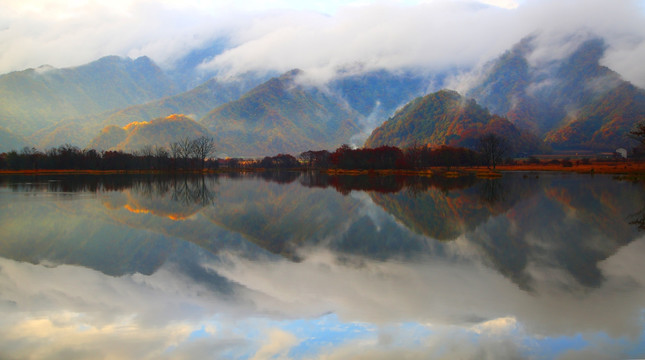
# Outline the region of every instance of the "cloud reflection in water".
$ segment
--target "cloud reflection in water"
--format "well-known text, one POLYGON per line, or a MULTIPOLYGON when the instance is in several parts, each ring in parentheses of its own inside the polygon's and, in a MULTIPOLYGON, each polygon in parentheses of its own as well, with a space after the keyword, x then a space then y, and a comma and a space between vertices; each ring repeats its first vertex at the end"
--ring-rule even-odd
POLYGON ((103 185, 84 197, 22 199, 23 188, 0 187, 0 224, 3 230, 0 246, 0 353, 16 358, 100 358, 107 355, 123 358, 429 358, 500 358, 602 355, 610 357, 638 355, 643 343, 644 266, 645 240, 626 218, 644 206, 641 186, 601 177, 587 178, 543 175, 539 180, 508 176, 493 189, 502 196, 489 197, 490 184, 479 181, 450 189, 429 182, 414 191, 387 192, 350 190, 350 197, 326 186, 305 187, 298 178, 277 182, 258 178, 193 180, 189 184, 208 190, 209 202, 179 200, 173 193, 173 181, 123 186, 103 185), (427 220, 449 213, 450 217, 430 227, 427 220), (452 235, 434 238, 436 231, 452 235))

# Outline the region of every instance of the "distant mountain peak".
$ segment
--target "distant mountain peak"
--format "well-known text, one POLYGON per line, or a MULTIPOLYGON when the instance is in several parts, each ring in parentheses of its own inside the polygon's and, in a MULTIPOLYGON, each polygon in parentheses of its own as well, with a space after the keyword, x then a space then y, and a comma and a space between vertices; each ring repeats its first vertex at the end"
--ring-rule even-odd
POLYGON ((543 138, 555 148, 580 149, 598 149, 609 150, 620 144, 624 145, 624 138, 635 122, 640 121, 645 115, 642 109, 645 104, 639 104, 642 97, 636 89, 623 87, 627 82, 618 74, 601 63, 607 48, 605 40, 592 34, 583 33, 562 37, 555 46, 562 56, 548 57, 549 61, 535 61, 536 51, 545 52, 544 48, 540 48, 539 37, 528 37, 489 64, 479 82, 467 94, 495 113, 505 116, 514 124, 543 138))

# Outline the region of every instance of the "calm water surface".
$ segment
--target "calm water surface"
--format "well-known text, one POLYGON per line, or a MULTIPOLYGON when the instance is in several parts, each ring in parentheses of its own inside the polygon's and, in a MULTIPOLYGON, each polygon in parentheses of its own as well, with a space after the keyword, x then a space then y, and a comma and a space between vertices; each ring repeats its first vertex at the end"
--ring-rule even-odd
POLYGON ((394 359, 532 359, 645 358, 645 185, 599 176, 564 174, 507 174, 499 180, 375 177, 336 177, 289 173, 208 177, 101 176, 0 177, 0 359, 394 359))

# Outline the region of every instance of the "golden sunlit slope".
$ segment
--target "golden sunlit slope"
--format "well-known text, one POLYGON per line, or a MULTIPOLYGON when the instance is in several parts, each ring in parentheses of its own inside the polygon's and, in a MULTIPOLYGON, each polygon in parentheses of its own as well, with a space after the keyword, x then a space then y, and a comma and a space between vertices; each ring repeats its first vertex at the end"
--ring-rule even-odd
POLYGON ((208 130, 193 120, 183 115, 174 114, 167 117, 155 119, 147 122, 134 122, 122 127, 112 125, 103 129, 99 135, 92 140, 89 147, 99 150, 116 150, 131 151, 138 150, 147 145, 169 147, 170 144, 185 138, 191 139, 203 136, 211 136, 208 130))

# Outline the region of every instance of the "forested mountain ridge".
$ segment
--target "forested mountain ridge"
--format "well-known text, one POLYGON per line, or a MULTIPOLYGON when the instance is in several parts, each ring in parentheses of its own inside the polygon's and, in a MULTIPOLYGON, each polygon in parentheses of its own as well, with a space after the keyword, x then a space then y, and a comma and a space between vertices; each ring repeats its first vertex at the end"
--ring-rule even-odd
MULTIPOLYGON (((0 126, 13 135, 12 143, 33 146, 43 150, 67 143, 83 148, 105 127, 111 125, 121 128, 133 122, 146 122, 176 114, 185 114, 213 132, 219 149, 232 156, 262 156, 324 148, 333 149, 344 143, 360 146, 369 135, 366 145, 384 144, 378 137, 396 136, 386 141, 390 145, 407 146, 408 142, 473 146, 474 138, 485 132, 495 132, 508 137, 517 151, 528 152, 545 150, 540 140, 555 150, 614 150, 619 147, 629 148, 632 143, 627 135, 637 122, 645 118, 645 91, 625 81, 616 72, 601 64, 607 46, 602 39, 587 36, 569 43, 569 53, 550 60, 536 60, 542 50, 535 35, 526 38, 483 68, 474 85, 464 94, 464 98, 473 98, 481 109, 466 105, 459 114, 455 105, 444 109, 451 114, 435 114, 431 124, 419 125, 405 131, 416 132, 413 136, 397 133, 383 124, 386 118, 403 116, 393 112, 398 108, 407 113, 418 111, 427 115, 434 111, 418 101, 422 96, 449 83, 450 71, 445 69, 434 74, 415 70, 369 70, 357 65, 338 70, 336 74, 322 83, 299 71, 294 71, 269 79, 270 74, 244 73, 233 79, 215 77, 219 69, 200 70, 201 61, 222 52, 226 42, 216 42, 195 53, 189 54, 172 69, 163 70, 147 57, 132 59, 110 56, 75 68, 55 69, 47 66, 0 75, 0 126), (207 76, 211 79, 181 94, 178 90, 202 80, 207 76), (183 76, 187 77, 180 87, 176 82, 183 76)), ((154 135, 148 142, 155 144, 154 135)))
POLYGON ((302 73, 298 70, 293 70, 277 78, 273 78, 251 90, 239 99, 213 109, 200 122, 215 134, 216 142, 225 153, 245 156, 258 156, 282 153, 297 153, 308 150, 332 148, 343 143, 349 143, 351 136, 359 131, 357 122, 362 116, 337 97, 316 87, 298 84, 297 77, 302 73))
POLYGON ((529 130, 544 139, 546 143, 556 149, 613 150, 618 147, 629 147, 628 133, 636 123, 645 118, 645 100, 644 91, 623 80, 618 73, 600 64, 607 47, 601 38, 591 38, 582 42, 567 56, 558 60, 539 62, 531 59, 536 49, 534 36, 525 39, 490 64, 478 84, 465 94, 472 97, 495 113, 505 116, 518 127, 529 130))
POLYGON ((478 140, 483 134, 493 133, 507 139, 511 146, 513 152, 534 152, 543 150, 541 141, 527 131, 520 130, 506 119, 497 115, 493 115, 486 109, 480 106, 472 99, 466 99, 455 91, 447 90, 442 90, 416 99, 409 103, 381 126, 375 130, 364 144, 369 147, 376 147, 384 145, 403 147, 415 145, 431 145, 436 146, 443 145, 460 146, 475 148, 478 140))
POLYGON ((218 106, 237 99, 246 92, 266 80, 259 77, 249 76, 236 79, 222 80, 213 78, 189 91, 143 104, 131 106, 113 113, 106 117, 102 122, 103 124, 124 126, 132 122, 148 121, 155 118, 168 116, 174 114, 187 114, 196 119, 200 119, 213 109, 218 106))

